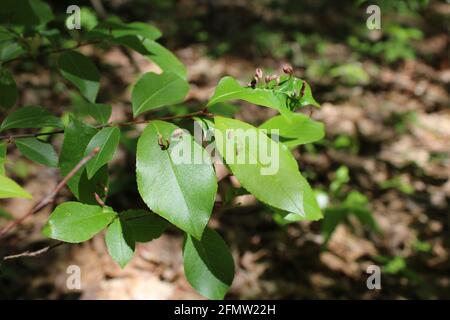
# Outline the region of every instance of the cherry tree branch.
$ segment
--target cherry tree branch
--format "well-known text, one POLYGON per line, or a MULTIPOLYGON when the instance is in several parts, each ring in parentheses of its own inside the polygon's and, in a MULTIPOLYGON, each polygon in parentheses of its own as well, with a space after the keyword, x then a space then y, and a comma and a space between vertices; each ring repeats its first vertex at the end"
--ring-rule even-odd
POLYGON ((21 258, 26 257, 35 257, 39 255, 43 254, 51 250, 64 244, 64 242, 58 242, 54 244, 40 249, 35 251, 30 251, 28 250, 24 252, 17 254, 7 256, 3 257, 2 261, 4 261, 21 258))
MULTIPOLYGON (((163 121, 179 119, 188 119, 197 116, 213 117, 213 114, 208 112, 206 108, 205 109, 183 115, 171 116, 162 117, 143 120, 128 121, 124 122, 109 123, 102 125, 96 126, 97 129, 108 127, 112 127, 116 126, 123 127, 130 126, 138 124, 148 123, 155 120, 163 120, 163 121)), ((57 130, 57 131, 37 133, 24 134, 10 135, 1 135, 0 140, 5 140, 9 143, 14 141, 14 139, 33 137, 45 136, 64 133, 64 130, 57 130)))

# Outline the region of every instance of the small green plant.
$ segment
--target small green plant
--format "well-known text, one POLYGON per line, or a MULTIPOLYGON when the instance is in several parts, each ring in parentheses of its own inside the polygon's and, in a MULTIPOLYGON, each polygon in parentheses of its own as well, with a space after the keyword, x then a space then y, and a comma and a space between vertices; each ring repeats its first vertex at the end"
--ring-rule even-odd
POLYGON ((212 299, 223 299, 234 278, 234 262, 226 244, 219 234, 207 226, 215 204, 218 184, 211 156, 221 156, 228 168, 245 190, 267 205, 295 218, 318 221, 322 215, 310 186, 298 169, 298 165, 288 147, 315 141, 323 137, 324 129, 322 124, 294 111, 308 105, 318 106, 307 83, 295 76, 291 67, 285 67, 281 76, 263 76, 262 70, 257 69, 254 79, 246 86, 231 77, 223 77, 206 107, 189 113, 179 103, 183 102, 189 90, 186 68, 172 53, 157 42, 162 33, 152 25, 137 22, 125 23, 115 18, 102 21, 89 17, 87 32, 70 31, 74 39, 67 40, 58 29, 49 29, 49 22, 55 23, 52 9, 40 0, 3 0, 0 18, 1 107, 5 110, 11 110, 1 123, 0 164, 0 198, 32 197, 5 173, 6 144, 14 144, 24 157, 41 165, 58 168, 64 180, 46 197, 39 201, 29 213, 0 230, 0 238, 26 218, 53 202, 57 193, 67 184, 75 200, 61 203, 53 211, 43 229, 44 236, 68 243, 80 243, 89 240, 106 228, 105 239, 109 254, 123 268, 132 259, 137 242, 147 242, 159 237, 170 224, 186 234, 183 252, 185 273, 188 281, 200 294, 212 299), (119 123, 109 121, 114 106, 105 101, 98 101, 102 75, 97 63, 77 49, 87 45, 101 47, 122 46, 135 51, 157 64, 163 72, 143 74, 131 88, 130 110, 134 118, 119 123), (74 111, 81 108, 94 124, 89 124, 74 112, 60 116, 41 106, 18 106, 16 102, 21 93, 17 88, 12 74, 8 67, 18 61, 36 62, 40 58, 48 58, 55 78, 60 73, 62 83, 78 91, 83 98, 75 99, 74 111), (109 180, 109 165, 122 141, 126 149, 136 153, 136 177, 138 192, 149 209, 133 208, 121 211, 108 206, 109 180), (258 127, 230 117, 237 108, 227 104, 232 100, 241 100, 261 106, 276 109, 280 114, 258 127), (202 136, 212 132, 214 139, 210 144, 216 152, 211 152, 182 127, 188 125, 178 120, 190 120, 203 124, 202 136), (142 123, 147 124, 136 144, 124 142, 123 131, 142 123), (278 164, 274 171, 263 173, 268 164, 258 151, 269 150, 268 157, 275 157, 278 164), (53 137, 59 134, 65 135, 59 152, 52 145, 53 137), (144 117, 155 109, 172 112, 160 117, 144 117), (251 136, 239 136, 239 132, 256 134, 258 140, 251 140, 251 136), (242 163, 233 159, 241 156, 245 159, 242 163))
POLYGON ((336 170, 334 179, 330 185, 329 192, 332 198, 332 203, 325 208, 324 219, 322 225, 322 234, 324 238, 324 243, 326 246, 333 234, 337 226, 342 223, 347 223, 350 216, 356 217, 362 225, 368 227, 368 229, 374 232, 380 232, 379 227, 370 210, 368 198, 362 193, 353 190, 349 192, 346 189, 347 184, 350 180, 349 171, 346 166, 341 166, 336 170))

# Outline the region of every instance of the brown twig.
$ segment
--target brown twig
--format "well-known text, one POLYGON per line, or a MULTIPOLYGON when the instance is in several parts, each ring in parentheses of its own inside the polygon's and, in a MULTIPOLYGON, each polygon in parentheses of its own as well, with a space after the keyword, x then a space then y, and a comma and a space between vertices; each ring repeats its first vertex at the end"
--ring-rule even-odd
MULTIPOLYGON (((179 119, 185 119, 192 118, 196 116, 201 116, 212 117, 213 115, 206 110, 208 109, 205 109, 184 115, 170 116, 141 120, 129 121, 125 122, 109 123, 97 126, 95 128, 100 129, 107 127, 119 126, 121 127, 126 126, 130 126, 138 124, 148 123, 155 120, 163 120, 163 121, 179 119)), ((15 139, 22 138, 35 137, 51 135, 64 133, 64 130, 60 130, 56 131, 39 133, 24 134, 12 135, 4 135, 0 136, 0 140, 6 140, 7 142, 11 142, 15 139)))
POLYGON ((3 261, 9 260, 26 257, 35 257, 42 254, 47 252, 51 250, 64 244, 64 242, 59 242, 50 246, 47 246, 41 249, 34 251, 27 251, 17 254, 7 256, 3 257, 3 261))
POLYGON ((54 201, 55 198, 58 193, 77 172, 101 150, 97 147, 88 155, 82 159, 80 161, 61 181, 55 188, 52 192, 40 201, 34 206, 24 215, 18 219, 13 221, 0 230, 0 239, 4 237, 11 229, 19 225, 26 219, 39 211, 54 201))

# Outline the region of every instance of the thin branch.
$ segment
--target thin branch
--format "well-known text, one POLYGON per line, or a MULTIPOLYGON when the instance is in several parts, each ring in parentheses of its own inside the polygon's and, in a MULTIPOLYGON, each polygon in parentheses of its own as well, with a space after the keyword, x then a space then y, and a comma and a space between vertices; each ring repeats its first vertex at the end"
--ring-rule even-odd
POLYGON ((64 244, 64 242, 59 242, 50 246, 47 246, 38 250, 34 251, 27 251, 17 254, 7 256, 3 257, 3 261, 21 258, 26 257, 35 257, 39 255, 43 254, 51 250, 64 244))
MULTIPOLYGON (((206 110, 208 109, 205 109, 184 115, 170 116, 141 120, 129 121, 125 122, 109 123, 102 125, 95 126, 98 130, 107 127, 111 127, 118 126, 122 127, 135 125, 138 124, 148 123, 155 120, 163 120, 163 121, 179 119, 185 119, 192 118, 196 116, 201 116, 212 117, 213 115, 206 110)), ((14 139, 33 137, 46 136, 56 134, 60 134, 64 133, 64 130, 59 130, 57 131, 25 134, 9 135, 1 135, 0 140, 5 140, 9 143, 14 141, 14 139)))
POLYGON ((88 155, 82 159, 80 161, 64 178, 55 188, 51 193, 44 198, 29 210, 30 211, 18 219, 13 221, 0 230, 0 239, 4 237, 11 229, 19 225, 26 219, 39 211, 54 201, 56 196, 59 192, 76 173, 101 150, 97 147, 88 155))

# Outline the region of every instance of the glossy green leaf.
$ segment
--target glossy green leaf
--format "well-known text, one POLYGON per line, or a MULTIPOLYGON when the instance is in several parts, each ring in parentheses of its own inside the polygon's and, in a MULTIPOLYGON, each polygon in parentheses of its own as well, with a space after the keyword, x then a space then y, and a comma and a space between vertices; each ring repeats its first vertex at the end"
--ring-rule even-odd
POLYGON ((14 140, 17 147, 24 156, 31 160, 49 167, 58 167, 58 156, 55 151, 52 145, 48 143, 43 142, 35 138, 25 138, 14 140))
POLYGON ((279 135, 288 138, 293 138, 296 144, 296 145, 309 143, 317 141, 323 138, 325 134, 323 123, 315 121, 303 114, 297 113, 293 113, 289 118, 281 116, 276 116, 271 118, 261 125, 259 128, 268 130, 269 135, 271 130, 275 129, 279 130, 279 135))
POLYGON ((54 18, 53 14, 51 10, 50 6, 43 1, 39 0, 2 0, 1 7, 0 19, 0 23, 8 24, 12 24, 24 26, 32 26, 45 24, 54 18))
POLYGON ((172 72, 164 73, 160 75, 150 72, 143 75, 137 82, 133 88, 132 93, 132 104, 134 117, 146 111, 161 107, 167 105, 181 102, 189 91, 189 85, 185 79, 172 72))
POLYGON ((179 60, 174 54, 158 43, 152 40, 148 39, 143 39, 137 36, 124 36, 113 40, 116 44, 124 45, 136 51, 145 56, 156 64, 165 72, 172 72, 184 79, 186 79, 187 73, 186 67, 179 60))
POLYGON ((136 242, 147 242, 160 237, 166 228, 168 224, 167 222, 158 216, 150 212, 143 210, 128 210, 120 213, 121 219, 125 220, 127 225, 130 227, 131 231, 133 237, 136 242))
POLYGON ((99 124, 104 124, 108 123, 110 117, 112 112, 112 106, 107 104, 95 104, 91 103, 93 104, 89 104, 85 107, 89 115, 93 117, 99 124))
POLYGON ((315 197, 306 179, 300 174, 296 160, 285 146, 270 139, 265 133, 249 124, 236 120, 220 117, 215 117, 215 136, 217 149, 243 187, 261 201, 273 207, 292 213, 298 214, 308 220, 317 220, 323 217, 317 203, 315 197), (247 139, 247 135, 256 135, 254 139, 247 139), (267 154, 266 158, 260 155, 267 154))
POLYGON ((91 179, 94 175, 99 169, 110 161, 114 155, 120 140, 120 130, 116 127, 107 127, 100 130, 91 140, 86 148, 84 155, 85 156, 89 155, 96 147, 100 148, 99 153, 86 165, 88 179, 91 179))
POLYGON ((12 107, 15 103, 18 97, 18 90, 16 84, 12 75, 9 70, 0 67, 0 107, 7 108, 12 107))
POLYGON ((5 165, 6 161, 7 149, 6 143, 0 142, 0 175, 5 175, 5 165))
POLYGON ((137 149, 137 182, 140 195, 151 210, 169 221, 181 229, 199 239, 210 217, 214 203, 217 189, 216 177, 211 163, 207 162, 209 155, 195 142, 189 133, 185 133, 175 125, 161 121, 151 121, 139 139, 137 149), (194 155, 198 155, 206 160, 192 161, 194 155), (181 150, 185 150, 184 157, 180 157, 181 150), (179 135, 172 138, 172 134, 179 135))
POLYGON ((64 78, 65 78, 77 87, 83 96, 91 102, 94 103, 100 87, 100 74, 95 65, 89 58, 78 52, 74 51, 65 51, 60 56, 58 60, 58 66, 64 78))
POLYGON ((127 265, 132 258, 134 254, 135 246, 135 241, 133 238, 132 232, 126 221, 116 218, 109 226, 105 238, 106 243, 108 251, 111 257, 123 268, 127 265))
POLYGON ((99 232, 109 225, 117 215, 110 207, 101 207, 97 205, 89 205, 71 201, 65 202, 56 207, 52 214, 50 216, 42 231, 44 235, 50 238, 71 243, 78 243, 86 241, 90 239, 99 232))
POLYGON ((16 183, 16 182, 9 178, 3 175, 0 175, 0 199, 7 198, 32 198, 30 194, 16 183))
POLYGON ((243 100, 258 105, 276 109, 283 114, 287 114, 289 111, 287 107, 287 102, 288 96, 284 93, 275 91, 271 89, 243 87, 233 78, 228 76, 221 79, 217 86, 214 94, 206 106, 211 106, 217 103, 233 100, 243 100))
POLYGON ((48 110, 38 106, 30 106, 21 108, 14 112, 8 115, 0 127, 0 131, 4 131, 9 129, 24 128, 34 128, 53 127, 57 127, 61 128, 63 127, 62 123, 60 119, 51 114, 48 110))
MULTIPOLYGON (((61 149, 59 167, 60 165, 61 173, 64 177, 74 168, 83 157, 87 146, 98 130, 80 121, 75 118, 71 117, 64 133, 64 141, 61 149)), ((105 194, 105 189, 108 185, 108 177, 106 167, 104 167, 91 179, 87 179, 87 174, 85 169, 80 170, 66 183, 76 198, 83 202, 92 204, 96 203, 94 192, 101 196, 105 194)))
POLYGON ((201 241, 195 239, 188 235, 183 248, 184 270, 187 279, 193 288, 202 295, 210 299, 223 299, 233 281, 234 275, 234 262, 227 245, 218 233, 208 228, 205 231, 201 241))

